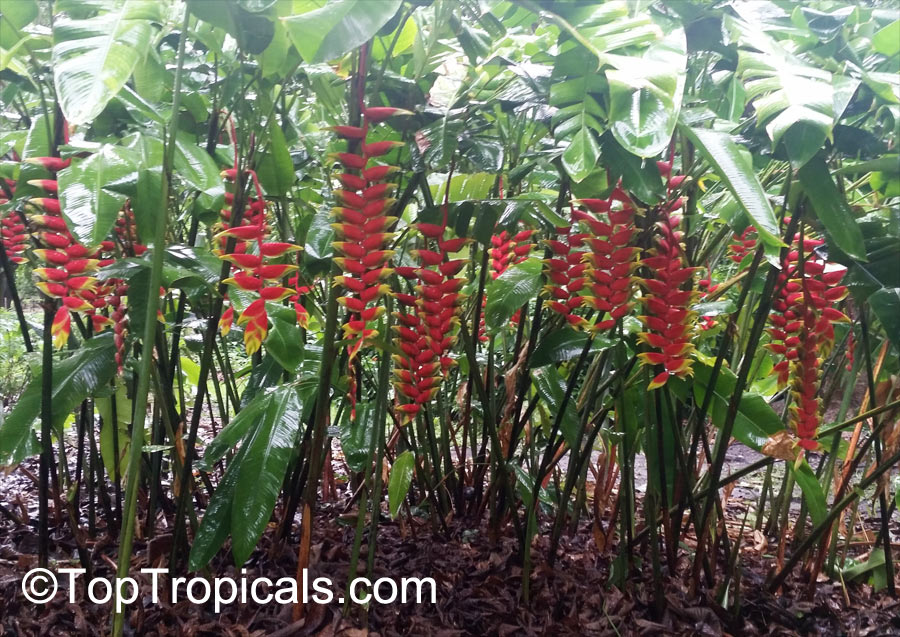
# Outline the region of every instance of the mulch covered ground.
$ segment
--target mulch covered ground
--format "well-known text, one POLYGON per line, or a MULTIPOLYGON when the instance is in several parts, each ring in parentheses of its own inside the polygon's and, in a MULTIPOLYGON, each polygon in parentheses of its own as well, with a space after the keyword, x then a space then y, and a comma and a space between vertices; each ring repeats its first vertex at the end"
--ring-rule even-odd
MULTIPOLYGON (((234 604, 215 614, 211 603, 204 607, 186 601, 151 603, 148 584, 141 599, 130 608, 131 635, 204 635, 269 636, 308 635, 360 637, 366 635, 622 635, 900 635, 900 603, 864 584, 821 581, 812 600, 805 599, 799 573, 778 597, 764 593, 764 579, 773 562, 771 552, 778 539, 749 535, 743 546, 741 581, 729 592, 740 597, 740 611, 734 614, 723 611, 708 592, 690 599, 684 582, 691 555, 685 550, 664 589, 665 609, 655 610, 650 564, 637 551, 635 568, 621 588, 607 586, 614 550, 599 554, 586 522, 574 536, 564 536, 559 559, 553 569, 546 566, 547 532, 535 539, 530 602, 521 601, 521 566, 512 534, 492 542, 485 531, 486 525, 453 520, 447 537, 434 534, 429 520, 414 518, 398 522, 385 521, 380 528, 375 577, 432 577, 437 583, 437 604, 371 605, 366 618, 358 607, 346 618, 337 602, 327 605, 309 604, 305 620, 291 623, 291 606, 234 604)), ((85 601, 80 586, 71 604, 63 587, 51 603, 40 607, 24 600, 20 588, 22 575, 36 564, 37 538, 33 519, 26 525, 0 520, 0 635, 94 635, 108 632, 110 608, 85 601)), ((355 526, 341 487, 340 499, 322 506, 316 520, 312 558, 313 575, 329 577, 340 587, 346 581, 355 526)), ((268 531, 246 567, 248 580, 265 575, 273 580, 296 574, 296 526, 294 537, 285 545, 273 546, 273 530, 268 531)), ((164 564, 172 538, 163 531, 153 542, 137 541, 132 571, 164 564)), ((102 531, 91 543, 96 575, 108 577, 114 572, 115 544, 102 531)), ((56 567, 78 567, 73 538, 54 534, 56 567)), ((21 473, 0 479, 0 494, 10 506, 13 492, 22 493, 21 473)), ((236 575, 228 553, 223 552, 212 565, 215 576, 236 575)))

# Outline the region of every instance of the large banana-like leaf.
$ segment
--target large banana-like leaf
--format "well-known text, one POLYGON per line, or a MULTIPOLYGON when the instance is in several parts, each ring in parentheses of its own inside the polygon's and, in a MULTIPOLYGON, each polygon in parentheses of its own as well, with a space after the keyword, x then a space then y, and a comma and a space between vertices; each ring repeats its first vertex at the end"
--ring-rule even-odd
POLYGON ((69 228, 78 241, 87 246, 96 246, 108 236, 127 197, 109 187, 125 180, 138 180, 137 167, 130 152, 125 149, 105 144, 99 151, 61 171, 58 176, 61 206, 69 228))
POLYGON ((280 491, 302 417, 303 406, 296 386, 281 386, 266 394, 266 408, 255 429, 242 445, 246 450, 238 471, 231 514, 232 551, 236 565, 242 565, 249 556, 266 527, 280 491))
POLYGON ((83 124, 91 122, 128 81, 136 65, 144 58, 151 42, 156 23, 161 21, 163 4, 154 0, 60 0, 55 10, 67 14, 56 18, 54 25, 54 43, 52 54, 54 80, 63 114, 71 124, 83 124), (97 12, 93 17, 81 18, 88 12, 97 12))
MULTIPOLYGON (((116 370, 114 358, 115 352, 112 334, 108 332, 88 340, 73 355, 61 362, 55 363, 52 372, 52 417, 54 426, 59 427, 82 400, 108 384, 116 370)), ((32 432, 32 425, 41 413, 42 374, 38 373, 32 379, 10 413, 0 425, 0 465, 14 464, 39 451, 36 439, 32 432)))
POLYGON ((778 41, 767 33, 763 24, 754 19, 754 13, 746 12, 746 19, 726 16, 725 26, 736 38, 740 46, 737 72, 745 82, 745 89, 756 110, 757 122, 765 127, 774 147, 783 140, 789 157, 795 168, 801 167, 818 152, 825 140, 831 138, 835 118, 841 114, 835 110, 835 90, 831 72, 808 64, 805 60, 789 51, 778 41))
POLYGON ((383 26, 392 18, 401 4, 400 0, 334 0, 318 8, 315 2, 303 2, 295 4, 295 16, 282 18, 292 42, 305 62, 321 62, 336 58, 368 41, 383 26), (302 8, 308 9, 303 13, 302 8), (296 9, 300 5, 300 12, 296 9))

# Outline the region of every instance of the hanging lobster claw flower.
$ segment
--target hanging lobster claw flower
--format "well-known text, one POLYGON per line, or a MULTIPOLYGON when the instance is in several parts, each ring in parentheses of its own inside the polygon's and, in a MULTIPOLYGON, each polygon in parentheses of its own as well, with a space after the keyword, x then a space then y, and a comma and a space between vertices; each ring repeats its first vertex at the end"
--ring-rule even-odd
POLYGON ((55 348, 60 349, 67 343, 71 330, 71 317, 68 309, 63 306, 58 309, 51 324, 51 334, 53 338, 53 344, 55 348))
POLYGON ((368 122, 374 124, 380 123, 392 117, 413 115, 412 111, 390 107, 368 107, 363 110, 363 115, 368 122))
POLYGON ((276 258, 288 253, 299 251, 303 249, 302 247, 294 244, 282 242, 259 242, 259 249, 260 253, 263 257, 272 258, 276 258))
POLYGON ((222 259, 246 270, 252 270, 259 267, 262 262, 262 256, 244 253, 242 254, 225 254, 221 256, 222 259))
POLYGON ((238 272, 232 277, 224 280, 223 283, 234 285, 240 289, 246 291, 258 291, 262 286, 263 282, 261 279, 243 272, 238 272))
POLYGON ((339 136, 345 139, 359 140, 364 139, 366 135, 366 131, 364 128, 344 125, 337 125, 329 128, 333 131, 339 136))
POLYGON ((294 294, 294 290, 290 288, 278 286, 261 287, 258 291, 261 300, 274 301, 280 301, 294 294))
POLYGON ((254 225, 242 226, 232 227, 217 234, 213 238, 217 240, 231 237, 245 241, 254 240, 261 240, 264 233, 262 227, 254 225))
POLYGON ((390 175, 400 170, 398 167, 389 165, 378 165, 367 168, 362 171, 362 177, 369 183, 383 180, 390 175))
POLYGON ((71 163, 71 159, 62 159, 58 157, 36 157, 23 160, 26 163, 39 165, 52 172, 57 172, 68 167, 71 163))
POLYGON ((234 319, 234 309, 230 304, 222 314, 219 321, 219 329, 222 336, 225 337, 230 332, 234 319))

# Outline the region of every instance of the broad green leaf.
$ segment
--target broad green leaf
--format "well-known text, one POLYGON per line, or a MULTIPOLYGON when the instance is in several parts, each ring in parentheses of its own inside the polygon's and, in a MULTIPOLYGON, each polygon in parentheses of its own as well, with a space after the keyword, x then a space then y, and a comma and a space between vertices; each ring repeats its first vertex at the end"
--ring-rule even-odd
MULTIPOLYGON (((91 122, 128 81, 135 67, 145 57, 157 24, 162 22, 163 5, 155 0, 126 0, 120 3, 109 0, 94 0, 91 5, 100 12, 95 16, 85 19, 76 19, 60 14, 54 20, 52 62, 55 84, 63 113, 70 124, 85 124, 91 122)), ((61 0, 56 3, 55 12, 78 12, 86 3, 76 0, 61 0)))
POLYGON ((321 7, 316 3, 310 1, 295 3, 295 12, 300 14, 282 18, 294 45, 306 63, 323 62, 334 59, 362 45, 374 36, 394 15, 401 4, 401 0, 334 0, 321 7), (303 8, 312 9, 305 11, 297 11, 298 4, 303 8))
MULTIPOLYGON (((589 337, 585 332, 575 330, 567 326, 553 331, 540 341, 529 361, 530 367, 537 368, 547 365, 564 362, 576 357, 582 352, 589 337)), ((599 352, 609 347, 613 344, 608 338, 601 336, 595 336, 591 349, 591 353, 599 352)))
POLYGON ((751 165, 739 151, 738 147, 728 134, 706 129, 692 128, 681 123, 680 129, 700 151, 753 222, 760 236, 767 246, 774 248, 784 245, 779 236, 778 224, 773 210, 759 181, 751 165))
POLYGON ((245 449, 241 448, 229 464, 222 479, 219 483, 207 507, 191 547, 189 558, 189 570, 194 571, 199 570, 208 564, 222 546, 231 531, 231 526, 233 502, 238 476, 242 462, 245 456, 245 449))
POLYGON ((900 19, 898 19, 879 30, 872 38, 872 45, 876 52, 889 57, 897 56, 900 51, 900 19))
POLYGON ((865 261, 866 253, 862 233, 844 196, 838 189, 830 173, 823 157, 819 155, 808 162, 798 172, 798 176, 805 192, 811 202, 817 217, 836 246, 855 259, 865 261))
POLYGON ((606 115, 597 98, 606 86, 602 76, 591 73, 583 75, 554 84, 550 89, 550 104, 559 109, 553 116, 551 121, 555 139, 569 142, 562 156, 563 166, 574 182, 581 182, 592 173, 600 157, 600 147, 596 137, 605 131, 604 122, 606 115))
POLYGON ((302 413, 302 406, 296 387, 288 385, 276 388, 265 395, 266 407, 257 425, 243 444, 246 449, 238 470, 232 505, 232 552, 237 566, 241 566, 248 558, 267 525, 281 489, 288 463, 293 452, 302 413))
POLYGON ((127 179, 137 180, 137 167, 130 152, 118 147, 106 144, 83 160, 75 160, 70 167, 59 172, 58 177, 60 204, 69 229, 78 241, 86 246, 96 246, 106 239, 114 225, 127 196, 109 187, 116 182, 127 179))
POLYGON ((272 317, 272 327, 265 342, 266 350, 287 372, 294 372, 301 363, 303 356, 303 343, 298 326, 277 318, 272 317))
POLYGON ((331 260, 334 253, 332 245, 335 235, 334 230, 331 226, 333 219, 327 207, 322 207, 314 216, 308 230, 303 252, 304 270, 310 274, 327 272, 330 268, 331 260))
MULTIPOLYGON (((34 117, 26 137, 21 158, 26 159, 48 156, 50 148, 50 141, 54 124, 53 116, 48 116, 41 113, 34 117)), ((43 197, 46 193, 41 189, 26 182, 30 180, 52 178, 51 174, 38 164, 23 162, 21 165, 14 195, 14 199, 20 199, 28 197, 43 197)))
POLYGON ((668 145, 677 122, 681 105, 685 79, 687 56, 684 30, 679 27, 671 29, 664 38, 650 45, 641 56, 606 56, 606 60, 616 68, 606 72, 610 90, 609 122, 612 133, 623 147, 631 153, 643 157, 652 157, 664 151, 668 145))
MULTIPOLYGON (((55 428, 60 427, 69 415, 83 399, 93 394, 108 384, 115 374, 115 349, 111 333, 105 333, 88 340, 72 355, 64 360, 55 362, 52 371, 52 420, 55 428)), ((0 465, 14 464, 39 451, 35 437, 32 432, 32 424, 40 417, 42 374, 37 374, 30 382, 0 426, 0 465)))
POLYGON ((900 288, 882 288, 871 295, 868 300, 869 305, 883 327, 888 338, 897 350, 900 351, 900 288))
POLYGON ((219 169, 210 155, 196 144, 191 136, 184 132, 177 134, 174 158, 174 164, 176 175, 191 187, 204 192, 214 191, 223 188, 219 169))
MULTIPOLYGON (((758 452, 764 443, 773 435, 785 429, 780 418, 762 396, 751 392, 745 392, 741 398, 732 433, 733 437, 758 452)), ((735 389, 737 379, 732 371, 723 367, 719 373, 709 410, 709 416, 714 425, 719 428, 724 426, 730 401, 735 389)), ((712 367, 695 360, 694 367, 693 393, 697 404, 703 404, 711 377, 712 367)))
POLYGON ((389 506, 390 514, 392 518, 396 517, 402 504, 406 497, 411 485, 415 462, 415 457, 411 451, 407 450, 397 456, 391 467, 388 486, 389 506))
POLYGON ((624 187, 630 193, 642 201, 648 203, 654 203, 662 199, 665 193, 665 187, 660 174, 654 162, 641 159, 623 148, 611 133, 607 133, 601 138, 603 162, 611 173, 610 181, 616 181, 621 176, 624 187))
MULTIPOLYGON (((356 418, 351 418, 346 410, 340 426, 340 436, 341 448, 348 466, 355 472, 361 472, 365 470, 367 464, 371 465, 372 461, 369 456, 374 434, 378 425, 374 420, 376 403, 372 401, 363 401, 356 405, 356 418)), ((385 426, 382 421, 381 426, 385 426)))
POLYGON ((247 405, 243 406, 237 414, 205 448, 204 455, 197 463, 198 468, 204 471, 211 471, 216 463, 244 437, 248 431, 258 423, 269 406, 271 398, 269 394, 257 394, 247 405))
POLYGON ((36 0, 13 0, 4 3, 0 15, 0 48, 10 50, 23 38, 22 29, 38 17, 39 9, 36 0))
POLYGON ((268 127, 269 135, 269 145, 268 150, 261 159, 257 173, 263 188, 267 195, 276 196, 285 195, 289 193, 295 179, 293 164, 282 129, 274 118, 270 118, 268 127))
MULTIPOLYGON (((532 368, 531 376, 535 389, 551 415, 551 419, 555 419, 562 405, 567 385, 566 379, 562 377, 555 365, 550 364, 539 368, 532 368)), ((574 397, 571 395, 560 423, 560 430, 566 443, 571 446, 576 444, 579 426, 578 419, 574 406, 574 397)))
POLYGON ((513 314, 527 302, 537 297, 542 285, 541 262, 538 258, 530 258, 522 262, 514 265, 501 274, 498 278, 490 282, 486 288, 486 303, 484 314, 486 327, 489 332, 495 333, 508 326, 509 321, 513 314))
POLYGON ((796 481, 801 488, 805 500, 811 516, 813 523, 817 525, 824 520, 828 513, 828 508, 824 492, 819 482, 811 468, 804 458, 798 464, 788 463, 794 475, 796 481))

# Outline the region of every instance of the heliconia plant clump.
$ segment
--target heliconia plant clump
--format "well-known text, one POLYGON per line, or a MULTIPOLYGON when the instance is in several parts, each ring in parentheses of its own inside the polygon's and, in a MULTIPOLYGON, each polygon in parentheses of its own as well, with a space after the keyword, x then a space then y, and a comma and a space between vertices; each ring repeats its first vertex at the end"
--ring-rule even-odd
POLYGON ((289 613, 250 599, 230 609, 180 601, 81 604, 91 587, 67 587, 78 604, 24 605, 13 581, 0 581, 0 632, 199 633, 214 624, 249 634, 303 632, 636 633, 644 616, 676 633, 707 632, 796 632, 813 624, 835 634, 854 631, 850 612, 896 593, 894 526, 900 445, 898 224, 896 19, 881 0, 727 3, 696 0, 517 2, 154 2, 17 0, 0 10, 0 329, 0 482, 19 471, 38 496, 0 505, 0 530, 29 567, 79 566, 89 576, 125 584, 144 564, 208 580, 229 571, 256 578, 295 569, 275 587, 324 576, 351 594, 385 591, 355 577, 436 575, 438 604, 329 602, 314 611, 302 593, 289 613), (758 610, 795 607, 806 594, 816 608, 806 617, 758 610), (464 612, 442 597, 472 596, 464 612))

